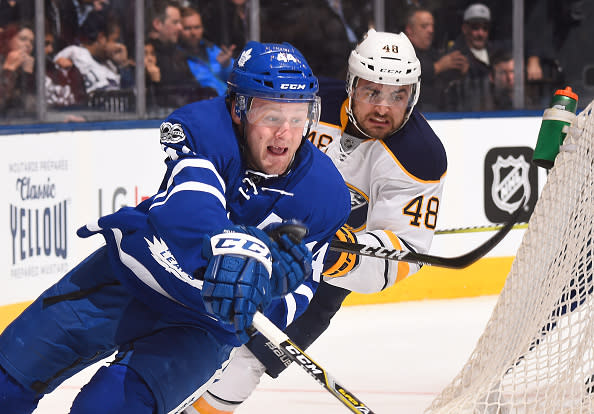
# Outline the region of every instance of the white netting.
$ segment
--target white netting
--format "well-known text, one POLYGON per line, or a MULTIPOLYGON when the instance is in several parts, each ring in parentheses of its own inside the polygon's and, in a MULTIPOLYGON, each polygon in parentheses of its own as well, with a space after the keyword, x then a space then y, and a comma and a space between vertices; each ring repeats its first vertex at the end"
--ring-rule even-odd
POLYGON ((594 251, 592 240, 594 221, 594 101, 577 117, 548 177, 491 318, 464 368, 433 402, 425 413, 487 413, 491 414, 524 413, 594 413, 594 288, 592 262, 594 251))

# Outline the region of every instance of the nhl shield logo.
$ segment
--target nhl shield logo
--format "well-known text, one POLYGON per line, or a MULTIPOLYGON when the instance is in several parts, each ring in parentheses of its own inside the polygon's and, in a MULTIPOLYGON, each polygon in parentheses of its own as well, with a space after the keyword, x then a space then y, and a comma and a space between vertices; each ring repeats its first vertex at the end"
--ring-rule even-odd
POLYGON ((528 221, 538 197, 538 169, 530 163, 533 152, 532 148, 526 147, 496 147, 490 149, 485 156, 484 173, 484 203, 486 217, 493 223, 501 223, 506 221, 520 206, 522 202, 526 203, 518 221, 528 221))
POLYGON ((519 208, 522 201, 522 199, 529 200, 531 191, 528 175, 530 166, 522 154, 517 158, 510 156, 505 158, 498 156, 496 162, 492 165, 493 175, 493 182, 491 188, 491 193, 493 201, 498 208, 511 214, 519 208), (520 200, 512 201, 521 190, 523 192, 523 196, 520 200))

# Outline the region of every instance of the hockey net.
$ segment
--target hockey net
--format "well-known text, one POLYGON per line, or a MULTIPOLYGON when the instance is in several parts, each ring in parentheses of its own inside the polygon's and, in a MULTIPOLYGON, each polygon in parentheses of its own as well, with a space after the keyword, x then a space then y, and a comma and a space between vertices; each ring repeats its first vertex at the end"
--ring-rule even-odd
POLYGON ((592 241, 594 220, 594 102, 580 113, 570 129, 533 212, 510 272, 487 325, 467 363, 460 372, 427 409, 425 413, 483 413, 496 414, 519 413, 594 413, 594 287, 592 261, 594 250, 592 241))

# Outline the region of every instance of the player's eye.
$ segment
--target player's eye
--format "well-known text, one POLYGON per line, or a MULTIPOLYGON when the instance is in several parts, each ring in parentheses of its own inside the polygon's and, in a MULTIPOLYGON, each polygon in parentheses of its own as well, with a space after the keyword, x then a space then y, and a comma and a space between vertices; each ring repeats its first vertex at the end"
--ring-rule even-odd
POLYGON ((271 123, 279 123, 281 119, 280 117, 275 115, 269 114, 264 117, 264 121, 271 123))
POLYGON ((297 117, 292 117, 290 120, 290 124, 293 125, 302 125, 304 124, 306 120, 304 117, 296 116, 297 117))
POLYGON ((390 97, 391 104, 392 103, 396 103, 402 100, 403 99, 403 95, 401 93, 397 92, 393 92, 390 97))

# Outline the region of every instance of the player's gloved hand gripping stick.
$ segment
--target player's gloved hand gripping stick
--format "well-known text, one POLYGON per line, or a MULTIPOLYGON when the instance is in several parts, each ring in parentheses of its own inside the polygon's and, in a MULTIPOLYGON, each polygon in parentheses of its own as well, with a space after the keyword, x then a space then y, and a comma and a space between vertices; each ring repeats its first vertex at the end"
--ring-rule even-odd
POLYGON ((443 257, 409 251, 399 250, 366 245, 357 243, 351 243, 333 239, 330 245, 330 249, 336 251, 379 258, 382 259, 408 262, 447 268, 461 269, 469 266, 484 256, 496 246, 507 234, 515 225, 523 208, 523 203, 512 215, 508 222, 497 232, 489 239, 468 253, 454 257, 443 257))
POLYGON ((368 408, 343 387, 338 384, 329 374, 302 351, 278 328, 257 310, 266 308, 272 298, 282 296, 296 289, 311 273, 311 253, 303 241, 308 229, 292 221, 268 226, 264 231, 253 227, 235 226, 205 239, 202 254, 210 261, 204 273, 204 283, 201 292, 207 311, 214 315, 220 320, 233 325, 237 336, 244 344, 256 329, 273 343, 292 360, 304 369, 353 412, 373 414, 368 408))
POLYGON ((301 240, 292 240, 286 234, 274 239, 265 232, 273 233, 278 225, 267 226, 266 232, 255 227, 236 225, 219 233, 205 238, 202 253, 209 262, 203 276, 204 281, 201 292, 206 310, 223 322, 234 325, 235 332, 242 344, 249 340, 248 328, 252 325, 252 318, 257 309, 265 309, 272 299, 281 297, 294 290, 311 275, 311 252, 301 240))

